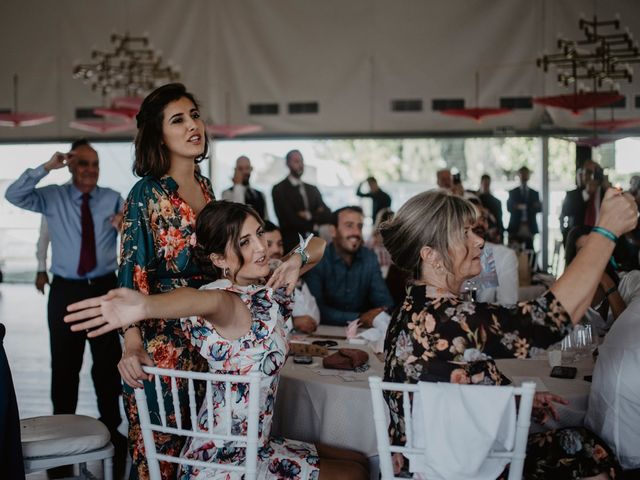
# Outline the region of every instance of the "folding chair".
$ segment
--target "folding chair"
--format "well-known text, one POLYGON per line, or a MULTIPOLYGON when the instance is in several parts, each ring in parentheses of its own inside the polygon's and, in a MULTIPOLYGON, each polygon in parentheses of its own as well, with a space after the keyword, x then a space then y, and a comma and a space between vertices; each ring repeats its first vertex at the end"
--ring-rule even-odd
POLYGON ((26 474, 47 469, 68 465, 77 465, 77 476, 71 477, 80 480, 97 478, 87 468, 87 462, 99 460, 103 462, 103 475, 105 480, 113 480, 113 464, 114 448, 110 441, 110 434, 106 426, 96 419, 82 415, 64 414, 28 418, 20 420, 22 447, 26 474))
MULTIPOLYGON (((419 392, 419 385, 384 382, 380 377, 374 376, 368 378, 372 397, 374 420, 376 431, 381 476, 382 480, 398 479, 403 478, 394 476, 392 462, 392 453, 417 456, 423 455, 423 450, 412 446, 412 400, 413 394, 419 392), (391 446, 388 431, 388 416, 382 391, 402 392, 402 396, 407 442, 405 446, 391 446)), ((521 480, 526 452, 531 413, 535 391, 535 382, 524 382, 521 387, 513 389, 513 395, 521 395, 517 417, 515 439, 513 449, 508 451, 491 452, 488 458, 511 458, 508 480, 521 480)), ((464 385, 463 388, 478 388, 473 385, 464 385)), ((427 411, 422 413, 427 416, 427 411)))
POLYGON ((559 266, 561 257, 560 253, 563 248, 563 243, 561 239, 559 240, 555 240, 551 263, 551 272, 556 278, 559 273, 559 266))
POLYGON ((147 461, 151 480, 161 480, 159 461, 164 461, 178 464, 229 472, 233 471, 242 472, 246 480, 256 480, 258 458, 260 385, 262 376, 255 371, 247 375, 239 375, 204 373, 173 370, 153 367, 143 367, 145 373, 154 375, 155 391, 158 401, 160 424, 152 423, 147 404, 147 397, 144 389, 135 389, 135 394, 147 461), (158 453, 154 439, 154 432, 219 441, 234 442, 246 446, 246 456, 243 464, 223 464, 189 459, 158 453), (225 383, 224 405, 216 410, 215 414, 223 418, 231 419, 231 384, 246 384, 249 388, 249 398, 246 435, 235 435, 231 433, 231 421, 227 422, 226 433, 214 433, 214 410, 213 405, 214 383, 225 383), (203 408, 206 408, 208 422, 205 430, 198 428, 198 415, 196 404, 194 381, 203 381, 206 385, 206 395, 203 408), (188 383, 189 411, 191 430, 183 427, 178 390, 177 379, 186 379, 188 383), (168 387, 171 395, 175 417, 175 427, 168 424, 168 419, 163 400, 163 386, 160 377, 167 377, 171 380, 166 383, 164 388, 168 387))
POLYGON ((0 478, 24 478, 24 473, 28 474, 47 469, 70 465, 77 465, 78 476, 71 478, 82 479, 96 478, 87 469, 86 462, 99 460, 103 461, 103 475, 105 480, 112 480, 114 448, 110 441, 110 433, 104 424, 93 418, 81 415, 52 415, 18 419, 18 410, 9 365, 3 343, 6 329, 0 322, 0 389, 3 399, 0 411, 4 429, 0 434, 5 435, 3 445, 5 450, 3 454, 10 455, 11 463, 3 463, 4 471, 0 471, 0 478))

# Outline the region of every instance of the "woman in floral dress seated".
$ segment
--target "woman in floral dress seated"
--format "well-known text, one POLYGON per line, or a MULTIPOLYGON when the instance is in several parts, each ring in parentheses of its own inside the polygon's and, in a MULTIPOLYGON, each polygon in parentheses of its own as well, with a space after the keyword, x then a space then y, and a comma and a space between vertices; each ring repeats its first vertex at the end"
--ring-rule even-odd
MULTIPOLYGON (((321 259, 326 244, 322 239, 312 238, 305 250, 301 246, 283 258, 284 262, 270 275, 262 221, 254 210, 245 205, 223 201, 208 203, 196 220, 197 256, 204 269, 215 270, 220 279, 199 289, 179 288, 167 293, 147 296, 126 288, 113 290, 106 295, 70 306, 69 311, 85 309, 66 318, 71 322, 89 318, 93 319, 72 326, 72 330, 96 328, 89 336, 99 335, 141 320, 163 317, 182 318, 182 326, 190 341, 207 361, 211 372, 243 375, 256 370, 267 377, 268 381, 262 383, 260 422, 261 441, 259 452, 258 478, 270 479, 368 479, 368 460, 362 454, 336 448, 269 436, 280 370, 285 362, 288 351, 286 322, 291 315, 291 294, 300 275, 310 269, 321 259)), ((191 459, 223 463, 236 463, 243 459, 244 448, 193 438, 185 446, 181 455, 191 459)), ((215 472, 188 466, 179 471, 179 479, 236 479, 230 472, 215 472)), ((234 409, 232 430, 246 431, 248 393, 242 406, 234 409)), ((215 428, 224 428, 231 419, 215 417, 215 428)), ((199 424, 208 424, 204 407, 198 419, 199 424)))
MULTIPOLYGON (((413 197, 397 213, 394 219, 381 226, 381 234, 394 263, 414 276, 403 305, 396 312, 388 330, 385 345, 385 381, 407 383, 423 381, 497 385, 510 383, 497 369, 494 358, 527 358, 533 346, 544 348, 561 339, 569 330, 572 323, 580 320, 588 306, 615 245, 614 238, 634 228, 638 210, 633 200, 610 188, 601 206, 599 226, 561 278, 541 297, 510 309, 497 305, 464 301, 458 296, 462 282, 479 274, 481 269, 480 256, 484 241, 471 231, 476 213, 472 204, 460 198, 440 192, 426 192, 413 197)), ((530 436, 524 478, 537 479, 550 478, 569 479, 615 476, 618 467, 611 450, 594 435, 581 427, 530 436)), ((391 415, 390 435, 394 444, 403 445, 406 440, 401 393, 390 393, 386 398, 391 415)), ((557 415, 552 402, 567 403, 562 399, 547 392, 535 396, 533 417, 541 423, 557 415)), ((394 453, 394 469, 398 472, 407 467, 404 456, 394 453)))

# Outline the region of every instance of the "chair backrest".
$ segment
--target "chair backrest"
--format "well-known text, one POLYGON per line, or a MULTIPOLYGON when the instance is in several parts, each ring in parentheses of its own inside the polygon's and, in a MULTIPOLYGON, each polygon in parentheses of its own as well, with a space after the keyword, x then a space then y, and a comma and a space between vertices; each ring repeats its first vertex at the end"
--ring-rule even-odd
POLYGON ((145 373, 154 375, 156 397, 159 410, 160 424, 152 423, 147 403, 147 397, 144 389, 135 389, 135 395, 148 465, 151 480, 161 480, 159 461, 169 462, 214 470, 241 472, 247 480, 255 479, 257 471, 259 432, 259 411, 261 375, 256 372, 245 375, 217 374, 182 371, 143 366, 145 373), (246 455, 243 464, 225 464, 206 462, 157 453, 154 432, 219 441, 234 442, 241 446, 246 445, 246 455), (244 384, 249 388, 249 397, 247 417, 247 435, 232 434, 231 388, 233 384, 237 385, 244 384), (205 382, 206 394, 202 409, 206 407, 208 423, 205 430, 199 428, 194 382, 205 382), (177 379, 185 379, 188 383, 190 429, 183 428, 183 421, 181 413, 177 379), (217 406, 214 413, 214 385, 225 384, 225 397, 223 407, 217 406), (169 422, 163 400, 163 389, 168 388, 173 404, 174 421, 169 422), (227 419, 225 432, 221 433, 214 428, 214 414, 221 418, 227 419), (168 377, 169 381, 161 382, 160 377, 168 377))
POLYGON ((551 273, 557 277, 559 273, 559 266, 561 257, 560 253, 563 248, 563 243, 561 239, 557 239, 559 240, 555 240, 551 264, 551 273))
MULTIPOLYGON (((392 453, 399 453, 418 456, 424 454, 422 449, 413 447, 412 420, 412 396, 419 391, 419 384, 411 384, 383 382, 380 377, 372 376, 369 381, 372 398, 374 419, 376 432, 381 476, 382 480, 400 479, 393 474, 392 453), (390 445, 388 430, 389 417, 383 395, 383 391, 401 392, 404 416, 405 431, 407 442, 404 446, 390 445)), ((488 458, 511 458, 508 480, 520 480, 522 476, 528 436, 533 399, 535 392, 535 382, 524 382, 521 387, 513 389, 513 395, 521 395, 517 418, 515 439, 513 449, 508 451, 491 452, 488 458)), ((473 385, 464 385, 463 388, 478 388, 473 385)), ((482 394, 479 389, 478 394, 482 394)))

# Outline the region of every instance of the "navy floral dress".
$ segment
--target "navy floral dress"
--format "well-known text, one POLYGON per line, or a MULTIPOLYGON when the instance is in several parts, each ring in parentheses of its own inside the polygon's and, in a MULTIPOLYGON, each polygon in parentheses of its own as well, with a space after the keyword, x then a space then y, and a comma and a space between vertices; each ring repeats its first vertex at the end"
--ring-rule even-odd
MULTIPOLYGON (((178 194, 178 185, 169 175, 158 179, 147 176, 136 183, 129 194, 125 205, 118 280, 120 286, 131 288, 146 294, 162 293, 184 286, 198 288, 206 282, 194 261, 192 251, 195 244, 195 212, 178 194)), ((201 357, 184 335, 179 319, 163 319, 159 321, 141 322, 139 326, 145 348, 157 367, 183 370, 207 371, 206 361, 201 357)), ((133 462, 130 479, 148 479, 148 471, 133 390, 125 384, 123 394, 126 412, 129 424, 129 445, 133 462)), ((156 434, 156 441, 161 452, 171 455, 178 455, 184 444, 183 438, 166 434, 156 434)), ((210 181, 196 172, 196 176, 206 200, 211 201, 214 197, 210 181)), ((176 474, 176 465, 163 462, 161 466, 162 479, 173 479, 176 474)), ((148 394, 150 413, 157 412, 159 408, 154 404, 155 394, 148 394)), ((171 398, 165 398, 165 406, 167 413, 173 410, 171 398)), ((181 405, 189 405, 186 388, 182 393, 181 405)), ((152 384, 144 383, 150 392, 154 392, 152 384)))
MULTIPOLYGON (((286 360, 289 347, 287 340, 288 331, 287 322, 291 316, 292 300, 280 289, 275 291, 260 285, 241 287, 232 285, 230 281, 222 279, 201 288, 211 290, 222 289, 237 294, 249 309, 253 320, 250 330, 244 335, 234 340, 227 340, 218 333, 210 322, 200 317, 183 318, 183 326, 192 343, 209 364, 209 372, 216 373, 245 375, 256 370, 264 376, 260 392, 258 478, 273 480, 317 480, 319 473, 319 460, 315 446, 309 443, 270 436, 271 426, 280 371, 286 360)), ((244 460, 245 446, 237 446, 232 442, 213 441, 208 439, 190 438, 181 456, 196 460, 233 464, 244 460)), ((214 432, 226 433, 230 421, 230 431, 240 435, 246 435, 248 410, 248 389, 232 392, 231 418, 214 414, 214 432)), ((179 474, 179 480, 240 480, 241 476, 238 472, 215 471, 187 466, 179 474)), ((213 412, 221 411, 225 400, 225 384, 214 385, 213 398, 213 412)), ((207 429, 208 421, 207 410, 204 405, 198 417, 199 429, 207 429)))
MULTIPOLYGON (((561 340, 570 330, 571 322, 565 309, 550 291, 536 299, 508 308, 497 305, 464 301, 446 292, 422 285, 415 285, 410 288, 402 306, 395 313, 385 340, 385 381, 401 383, 415 383, 422 381, 493 385, 510 384, 509 380, 500 373, 493 359, 502 358, 527 358, 532 347, 544 348, 561 340)), ((525 479, 576 479, 604 472, 610 473, 614 478, 618 467, 613 454, 604 442, 585 429, 572 428, 530 435, 525 471, 525 479)), ((406 442, 402 393, 384 392, 390 413, 389 433, 393 444, 402 445, 406 442)))

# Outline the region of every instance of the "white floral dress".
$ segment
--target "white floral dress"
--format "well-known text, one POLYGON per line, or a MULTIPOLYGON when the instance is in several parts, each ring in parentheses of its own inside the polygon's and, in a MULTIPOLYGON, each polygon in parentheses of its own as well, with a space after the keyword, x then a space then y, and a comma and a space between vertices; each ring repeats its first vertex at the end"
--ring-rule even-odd
MULTIPOLYGON (((253 321, 250 331, 236 340, 228 340, 219 335, 209 321, 199 317, 182 318, 183 328, 193 344, 208 362, 210 372, 243 375, 256 370, 266 376, 261 385, 259 430, 261 437, 259 445, 258 479, 316 480, 319 475, 319 460, 316 449, 313 444, 270 436, 271 426, 280 370, 285 362, 288 351, 286 322, 291 315, 291 297, 284 294, 284 290, 274 291, 263 286, 238 287, 227 280, 219 280, 200 288, 204 289, 221 289, 238 294, 250 310, 253 321)), ((185 446, 182 455, 191 459, 221 463, 237 463, 244 460, 244 447, 236 447, 235 442, 219 442, 191 437, 185 446)), ((214 430, 225 433, 228 421, 233 422, 231 428, 233 434, 246 434, 247 422, 248 393, 247 389, 242 392, 231 392, 234 402, 231 419, 215 415, 214 430)), ((178 478, 182 480, 192 479, 203 480, 229 480, 242 478, 239 473, 214 471, 187 466, 182 468, 178 478)), ((224 384, 219 384, 214 391, 214 412, 224 404, 224 384)), ((206 408, 202 408, 198 418, 199 426, 203 430, 208 423, 206 408)))

